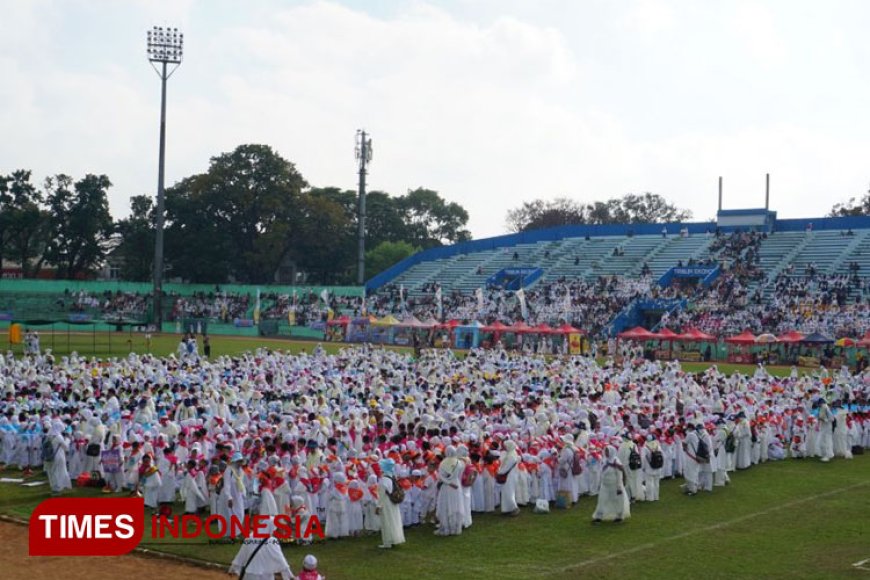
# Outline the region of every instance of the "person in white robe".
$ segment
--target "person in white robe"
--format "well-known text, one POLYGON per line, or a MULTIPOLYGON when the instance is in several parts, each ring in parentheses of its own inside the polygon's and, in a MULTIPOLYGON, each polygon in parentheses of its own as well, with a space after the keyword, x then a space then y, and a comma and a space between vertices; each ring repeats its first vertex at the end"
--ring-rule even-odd
POLYGON ((520 474, 518 468, 520 460, 517 450, 516 443, 512 440, 507 440, 504 445, 504 451, 501 456, 499 468, 497 473, 506 478, 501 489, 501 513, 505 515, 510 515, 514 516, 519 514, 519 509, 516 496, 517 492, 517 486, 520 474))
POLYGON ((243 540, 240 548, 229 569, 230 574, 238 575, 246 580, 274 580, 275 574, 279 574, 282 580, 291 580, 295 578, 282 551, 280 541, 274 536, 275 526, 274 518, 278 514, 277 505, 270 485, 267 481, 261 489, 261 495, 258 513, 268 517, 265 525, 258 531, 268 534, 268 538, 255 538, 252 531, 249 536, 243 540))
POLYGON ((399 484, 394 478, 395 468, 395 462, 391 459, 385 459, 380 462, 382 474, 378 487, 378 513, 380 517, 382 542, 379 547, 383 549, 390 549, 394 546, 405 543, 404 530, 402 526, 401 515, 399 505, 393 503, 389 496, 393 491, 394 486, 399 484))
POLYGON ((823 398, 819 401, 818 414, 818 452, 822 462, 828 462, 834 457, 833 440, 833 433, 835 417, 828 404, 823 398))
POLYGON ((223 482, 221 493, 224 500, 224 504, 228 510, 227 527, 226 535, 230 536, 235 531, 239 531, 232 529, 230 518, 235 516, 239 522, 243 522, 246 505, 246 490, 242 468, 244 458, 240 452, 235 452, 231 458, 230 464, 226 469, 222 478, 223 482))
POLYGON ((63 436, 62 432, 64 427, 61 421, 55 420, 50 427, 49 432, 46 436, 52 447, 52 454, 50 460, 46 459, 44 463, 44 468, 47 473, 52 494, 58 494, 67 489, 72 489, 71 480, 67 470, 67 461, 66 454, 69 449, 69 444, 63 436))
POLYGON ((604 521, 611 521, 620 522, 630 517, 630 504, 625 486, 625 469, 617 457, 616 449, 610 446, 605 449, 605 456, 602 463, 600 483, 597 496, 597 505, 593 517, 593 523, 604 521))
POLYGON ((645 501, 658 501, 662 467, 653 467, 653 456, 661 458, 663 466, 663 457, 660 445, 653 434, 649 434, 642 450, 642 466, 644 495, 645 501))
POLYGON ((459 459, 456 448, 449 445, 446 450, 446 455, 439 466, 438 471, 438 481, 439 485, 436 509, 436 516, 438 520, 438 528, 434 534, 438 535, 460 535, 463 528, 464 508, 463 496, 461 486, 461 478, 464 467, 464 463, 459 459))

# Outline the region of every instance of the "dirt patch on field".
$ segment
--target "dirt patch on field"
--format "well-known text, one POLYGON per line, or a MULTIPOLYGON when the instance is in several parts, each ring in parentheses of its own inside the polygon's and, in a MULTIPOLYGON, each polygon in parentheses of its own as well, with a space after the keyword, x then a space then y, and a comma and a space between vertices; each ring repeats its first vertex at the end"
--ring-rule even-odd
POLYGON ((186 565, 162 559, 132 556, 106 557, 29 557, 27 528, 19 525, 0 521, 0 577, 6 580, 49 578, 59 578, 65 580, 121 579, 146 578, 181 580, 204 580, 227 579, 226 574, 186 565))

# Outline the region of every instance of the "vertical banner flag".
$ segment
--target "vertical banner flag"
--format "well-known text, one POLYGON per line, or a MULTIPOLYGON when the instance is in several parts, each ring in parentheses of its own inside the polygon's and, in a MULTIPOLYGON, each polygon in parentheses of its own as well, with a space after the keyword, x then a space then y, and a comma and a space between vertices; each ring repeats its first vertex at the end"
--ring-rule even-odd
POLYGON ((479 313, 482 313, 484 309, 484 294, 482 288, 478 288, 475 292, 477 300, 477 305, 479 313))
POLYGON ((254 310, 253 314, 254 322, 255 324, 259 324, 260 316, 261 303, 260 296, 260 291, 259 286, 256 291, 256 298, 254 310))
POLYGON ((521 287, 520 289, 516 291, 516 296, 520 304, 521 311, 521 315, 524 320, 527 319, 527 309, 525 297, 525 293, 521 287))
POLYGON ((443 318, 442 299, 442 291, 440 286, 436 287, 435 297, 436 299, 438 319, 440 320, 443 318))

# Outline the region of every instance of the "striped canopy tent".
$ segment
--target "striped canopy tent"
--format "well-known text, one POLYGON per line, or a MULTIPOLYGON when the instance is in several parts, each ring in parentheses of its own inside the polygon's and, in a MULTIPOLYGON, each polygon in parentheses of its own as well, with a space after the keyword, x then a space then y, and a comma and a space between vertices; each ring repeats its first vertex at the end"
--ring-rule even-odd
POLYGON ((413 315, 410 315, 400 322, 399 326, 404 327, 416 328, 420 328, 424 327, 424 323, 423 323, 413 315))

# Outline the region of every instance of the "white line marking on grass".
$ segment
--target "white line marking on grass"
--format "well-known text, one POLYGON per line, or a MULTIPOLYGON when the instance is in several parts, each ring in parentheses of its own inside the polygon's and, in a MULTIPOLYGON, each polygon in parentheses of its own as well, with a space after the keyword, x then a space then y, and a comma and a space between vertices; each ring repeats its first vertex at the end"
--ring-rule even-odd
MULTIPOLYGON (((570 565, 541 572, 540 576, 547 576, 572 570, 604 562, 650 549, 662 544, 692 536, 698 533, 720 529, 780 510, 789 508, 819 499, 852 490, 870 484, 870 480, 855 484, 786 503, 736 518, 678 534, 657 541, 636 546, 630 549, 612 553, 578 562, 570 565)), ((858 564, 863 564, 870 561, 869 559, 852 565, 859 568, 858 564)))
POLYGON ((861 570, 870 571, 870 567, 864 565, 870 563, 870 558, 867 559, 852 564, 852 566, 856 568, 861 570))

